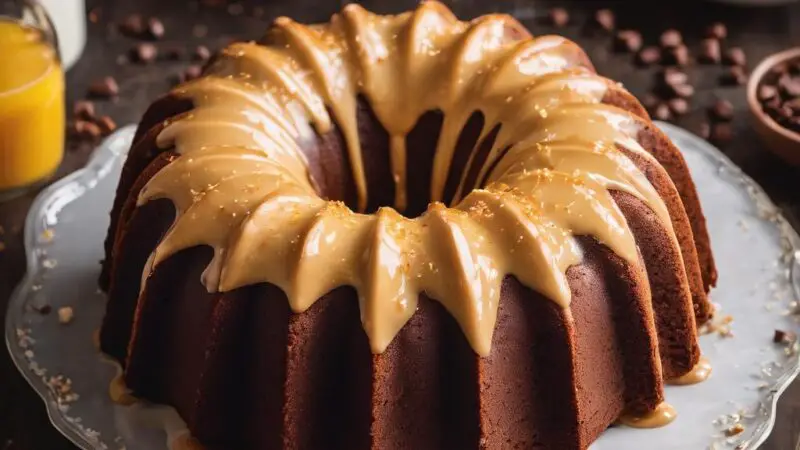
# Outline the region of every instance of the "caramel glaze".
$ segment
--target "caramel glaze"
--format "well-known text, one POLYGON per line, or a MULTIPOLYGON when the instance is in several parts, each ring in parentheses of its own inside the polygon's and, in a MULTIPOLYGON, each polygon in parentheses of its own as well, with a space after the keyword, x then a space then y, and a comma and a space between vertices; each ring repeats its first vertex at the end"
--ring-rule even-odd
POLYGON ((679 377, 667 380, 666 383, 672 385, 691 385, 700 383, 707 380, 711 375, 712 371, 712 367, 708 359, 704 357, 701 357, 697 364, 692 369, 692 370, 679 377))
POLYGON ((619 418, 618 423, 635 428, 656 428, 665 426, 672 422, 677 416, 675 409, 670 404, 663 402, 657 406, 654 410, 643 415, 624 415, 619 418))
POLYGON ((224 49, 202 78, 176 88, 176 95, 193 100, 194 109, 168 123, 156 138, 159 148, 174 148, 181 156, 154 175, 139 194, 138 205, 166 197, 176 205, 177 218, 150 258, 143 275, 143 286, 154 267, 180 250, 199 245, 212 246, 215 255, 201 277, 208 292, 225 291, 266 281, 284 289, 293 311, 302 313, 324 294, 343 284, 357 288, 362 319, 373 353, 382 352, 415 311, 420 291, 443 304, 458 322, 478 355, 489 355, 503 277, 510 274, 566 309, 571 299, 565 271, 583 259, 576 236, 590 235, 631 264, 640 264, 636 242, 609 190, 627 192, 650 206, 667 230, 673 230, 666 206, 647 179, 617 146, 654 161, 635 140, 640 124, 629 112, 601 103, 609 83, 579 62, 577 46, 561 37, 533 37, 509 15, 491 15, 463 23, 438 2, 424 2, 415 11, 394 16, 377 16, 351 3, 328 24, 307 26, 280 17, 263 43, 236 43, 224 49), (351 210, 341 202, 320 198, 300 145, 338 124, 346 143, 361 212, 367 203, 366 179, 356 117, 357 96, 365 96, 390 138, 391 165, 395 188, 394 205, 368 215, 351 210), (413 220, 401 214, 407 204, 406 137, 421 116, 430 109, 442 111, 444 119, 433 163, 429 208, 413 220), (474 183, 468 182, 465 169, 451 205, 441 203, 458 136, 474 110, 486 117, 479 143, 499 124, 500 130, 474 183))

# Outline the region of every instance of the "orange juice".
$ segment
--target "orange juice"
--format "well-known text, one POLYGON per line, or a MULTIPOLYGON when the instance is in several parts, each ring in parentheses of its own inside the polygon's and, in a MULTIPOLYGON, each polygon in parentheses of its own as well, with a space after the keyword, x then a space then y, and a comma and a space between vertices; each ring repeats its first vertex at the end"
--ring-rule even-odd
POLYGON ((0 17, 0 117, 0 191, 27 186, 45 178, 56 170, 63 156, 65 123, 64 76, 56 51, 44 38, 41 32, 12 20, 0 17))

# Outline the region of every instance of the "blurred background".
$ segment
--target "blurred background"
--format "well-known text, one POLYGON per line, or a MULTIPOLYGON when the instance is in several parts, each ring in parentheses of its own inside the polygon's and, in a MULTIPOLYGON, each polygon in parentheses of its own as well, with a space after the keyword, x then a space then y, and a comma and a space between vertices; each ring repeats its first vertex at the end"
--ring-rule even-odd
MULTIPOLYGON (((677 124, 712 141, 740 167, 762 185, 796 229, 800 229, 800 170, 766 151, 752 124, 744 90, 750 70, 764 57, 800 44, 800 3, 793 1, 599 1, 445 0, 446 4, 462 19, 494 12, 511 13, 536 34, 563 34, 585 48, 601 74, 623 83, 630 91, 645 102, 652 115, 677 124), (706 47, 711 25, 724 25, 727 35, 716 37, 720 44, 718 58, 706 47), (676 55, 672 44, 663 42, 673 37, 677 31, 687 55, 676 55), (660 60, 651 60, 644 50, 652 46, 659 52, 660 60), (668 80, 671 66, 681 74, 668 80)), ((69 69, 66 73, 67 146, 56 179, 82 166, 101 137, 120 125, 136 123, 148 104, 178 82, 196 76, 211 53, 232 41, 259 39, 276 16, 285 15, 303 22, 323 22, 348 2, 316 0, 227 1, 221 0, 45 0, 62 42, 61 57, 69 69), (89 106, 98 125, 94 129, 85 119, 89 106)), ((43 404, 17 373, 5 352, 0 352, 0 450, 73 449, 48 423, 43 404)), ((21 226, 36 191, 0 205, 0 316, 4 315, 6 300, 24 272, 21 226)), ((780 403, 778 424, 764 450, 793 449, 800 429, 800 386, 796 383, 780 403)), ((401 12, 414 7, 418 0, 367 0, 360 2, 370 10, 383 13, 401 12)), ((0 8, 12 10, 15 2, 0 0, 0 8)))

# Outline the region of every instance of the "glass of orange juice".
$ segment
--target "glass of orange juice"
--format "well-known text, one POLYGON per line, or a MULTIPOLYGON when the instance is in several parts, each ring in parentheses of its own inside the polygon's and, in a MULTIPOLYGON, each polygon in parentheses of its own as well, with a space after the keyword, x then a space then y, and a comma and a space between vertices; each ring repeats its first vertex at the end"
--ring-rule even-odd
POLYGON ((62 159, 64 150, 65 117, 64 76, 59 57, 55 31, 43 7, 34 0, 22 0, 15 3, 13 12, 3 11, 0 17, 0 110, 0 200, 11 198, 44 181, 55 172, 62 159))

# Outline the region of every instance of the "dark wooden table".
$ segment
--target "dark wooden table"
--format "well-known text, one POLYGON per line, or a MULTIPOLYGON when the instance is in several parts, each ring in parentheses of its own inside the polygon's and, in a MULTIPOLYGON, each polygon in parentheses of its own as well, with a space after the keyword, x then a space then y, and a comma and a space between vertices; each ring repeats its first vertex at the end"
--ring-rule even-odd
MULTIPOLYGON (((215 49, 234 38, 255 38, 261 36, 269 20, 282 13, 304 21, 324 21, 345 2, 318 0, 287 0, 238 3, 243 7, 210 7, 186 0, 153 0, 139 1, 87 0, 87 7, 98 12, 99 21, 89 24, 89 40, 83 59, 67 74, 69 103, 84 96, 90 80, 111 74, 120 82, 121 94, 117 101, 98 103, 99 112, 111 115, 120 125, 135 122, 148 104, 170 86, 171 81, 189 62, 160 62, 147 66, 119 64, 118 56, 129 51, 136 41, 120 35, 113 24, 135 11, 162 18, 168 32, 159 47, 177 46, 190 49, 201 43, 215 49)), ((559 32, 577 41, 586 48, 602 74, 621 81, 635 94, 640 96, 652 88, 656 69, 637 69, 630 56, 611 52, 611 39, 606 35, 586 34, 581 26, 596 8, 608 6, 616 10, 618 27, 640 29, 649 42, 655 42, 659 33, 670 26, 682 30, 690 48, 696 48, 706 24, 720 19, 729 25, 729 44, 742 46, 747 52, 750 67, 768 54, 800 43, 800 3, 793 6, 762 9, 733 8, 703 1, 685 2, 611 2, 599 1, 567 2, 537 2, 530 0, 453 0, 448 2, 460 17, 470 17, 489 12, 513 12, 537 34, 559 32), (572 25, 557 31, 538 20, 555 3, 567 4, 572 16, 572 25)), ((718 97, 730 100, 737 107, 733 122, 734 140, 719 147, 762 185, 796 228, 800 227, 800 170, 789 167, 766 152, 750 127, 743 87, 720 87, 718 81, 722 67, 696 65, 688 70, 692 83, 697 89, 690 114, 678 122, 687 128, 696 131, 705 117, 705 107, 718 97)), ((42 403, 17 372, 3 349, 0 353, 0 450, 20 449, 31 450, 75 448, 51 427, 42 403)), ((0 241, 5 245, 0 254, 0 320, 5 316, 5 305, 12 290, 24 273, 21 226, 35 193, 0 205, 0 241)), ((793 450, 800 433, 800 383, 795 383, 780 401, 776 427, 764 448, 770 450, 793 450)), ((70 141, 68 153, 57 175, 62 176, 82 166, 89 155, 90 147, 70 141)), ((364 1, 368 8, 383 12, 396 12, 412 7, 416 0, 364 1)))

